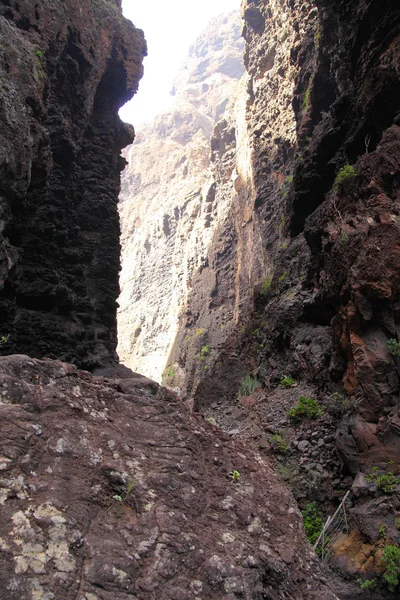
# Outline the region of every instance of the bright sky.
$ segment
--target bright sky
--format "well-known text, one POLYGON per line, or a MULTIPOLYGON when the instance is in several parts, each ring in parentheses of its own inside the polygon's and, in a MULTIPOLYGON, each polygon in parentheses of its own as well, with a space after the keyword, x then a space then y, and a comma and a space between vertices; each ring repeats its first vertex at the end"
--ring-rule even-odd
POLYGON ((135 125, 151 119, 168 106, 172 99, 170 92, 177 71, 186 58, 190 46, 212 18, 224 12, 239 9, 242 0, 153 0, 122 0, 124 15, 132 21, 136 27, 143 29, 148 45, 148 56, 144 62, 145 74, 139 85, 139 91, 132 101, 123 107, 119 113, 122 119, 135 125))

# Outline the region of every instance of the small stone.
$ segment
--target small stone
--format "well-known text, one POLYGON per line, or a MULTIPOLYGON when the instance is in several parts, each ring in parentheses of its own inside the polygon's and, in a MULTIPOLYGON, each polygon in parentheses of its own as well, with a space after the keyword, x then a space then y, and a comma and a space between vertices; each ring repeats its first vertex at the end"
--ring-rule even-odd
POLYGON ((298 443, 298 449, 302 452, 304 452, 307 447, 309 446, 309 442, 306 440, 302 440, 302 441, 298 443))

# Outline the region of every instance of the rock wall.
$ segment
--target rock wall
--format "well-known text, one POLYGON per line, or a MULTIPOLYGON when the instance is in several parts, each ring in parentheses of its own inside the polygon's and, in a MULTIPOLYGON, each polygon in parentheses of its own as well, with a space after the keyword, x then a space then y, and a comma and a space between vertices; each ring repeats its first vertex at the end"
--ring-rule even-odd
MULTIPOLYGON (((214 130, 212 146, 216 172, 216 198, 232 194, 230 215, 213 236, 206 268, 197 270, 170 360, 176 383, 194 402, 194 407, 235 434, 252 438, 267 452, 275 452, 269 441, 274 431, 288 438, 289 456, 283 459, 294 470, 285 473, 291 485, 296 478, 300 503, 318 499, 322 504, 341 497, 353 485, 352 537, 344 543, 348 557, 339 559, 349 572, 364 577, 382 574, 374 560, 384 545, 379 530, 384 522, 391 543, 400 543, 397 526, 399 487, 387 494, 365 479, 374 467, 381 473, 397 470, 400 453, 399 420, 399 256, 400 182, 399 8, 395 2, 306 2, 265 0, 243 4, 246 69, 250 80, 245 95, 246 121, 231 115, 214 130), (296 430, 287 415, 301 394, 315 398, 326 414, 316 422, 307 422, 296 430), (243 377, 253 373, 264 388, 250 398, 237 401, 235 396, 243 377), (284 375, 292 376, 294 387, 286 390, 279 384, 284 375)), ((376 597, 388 592, 381 588, 376 597)))
POLYGON ((0 272, 0 335, 8 340, 0 346, 1 353, 26 352, 33 356, 61 358, 91 368, 114 360, 116 345, 116 305, 120 251, 117 200, 124 162, 119 151, 133 140, 133 130, 120 122, 117 111, 136 91, 142 72, 142 61, 146 48, 142 32, 122 17, 120 0, 38 0, 35 4, 28 0, 2 0, 0 4, 0 272))
POLYGON ((188 59, 178 74, 174 86, 175 97, 171 108, 152 122, 139 128, 135 143, 124 153, 129 165, 124 172, 119 206, 122 226, 122 259, 120 308, 118 316, 119 332, 118 354, 124 363, 135 370, 160 381, 176 333, 180 311, 185 304, 194 272, 205 264, 208 246, 216 226, 227 209, 221 203, 216 209, 213 180, 210 165, 210 139, 214 125, 222 116, 244 70, 241 54, 243 43, 240 37, 240 16, 235 12, 215 19, 191 48, 188 59))

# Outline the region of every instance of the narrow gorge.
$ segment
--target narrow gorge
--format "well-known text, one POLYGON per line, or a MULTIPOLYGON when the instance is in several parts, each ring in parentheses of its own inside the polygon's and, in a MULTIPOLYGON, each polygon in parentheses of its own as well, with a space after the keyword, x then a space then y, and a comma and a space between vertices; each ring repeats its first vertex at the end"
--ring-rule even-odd
POLYGON ((174 83, 172 105, 152 122, 134 129, 120 120, 118 110, 140 89, 147 34, 123 17, 121 0, 0 0, 0 600, 390 600, 398 597, 400 574, 400 10, 396 0, 243 0, 240 11, 218 16, 194 43, 174 83), (335 518, 319 541, 327 516, 335 518))

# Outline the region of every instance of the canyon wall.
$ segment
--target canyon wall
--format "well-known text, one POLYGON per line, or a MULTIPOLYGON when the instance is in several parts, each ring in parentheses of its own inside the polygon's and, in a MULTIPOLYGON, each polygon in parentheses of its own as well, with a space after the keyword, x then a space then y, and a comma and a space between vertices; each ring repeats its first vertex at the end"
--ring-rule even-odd
POLYGON ((341 562, 349 572, 366 577, 380 571, 375 561, 383 547, 380 529, 383 523, 392 544, 400 543, 397 521, 399 497, 379 491, 367 477, 374 467, 380 473, 399 472, 399 361, 400 189, 399 6, 394 2, 307 2, 266 0, 243 3, 245 61, 249 82, 235 113, 228 113, 213 131, 212 148, 216 177, 216 200, 231 195, 230 215, 217 226, 209 247, 207 263, 195 272, 186 308, 182 312, 177 337, 169 361, 172 382, 194 403, 194 408, 235 434, 251 438, 267 452, 275 452, 269 441, 274 431, 288 440, 290 458, 278 456, 289 465, 284 473, 301 503, 317 499, 328 504, 353 486, 352 536, 343 542, 341 562), (301 395, 316 399, 325 414, 315 423, 294 427, 287 414, 301 395), (235 398, 241 382, 249 374, 263 389, 247 400, 235 398), (288 374, 294 385, 285 391, 280 381, 288 374), (245 120, 237 114, 240 102, 245 108, 245 120))
POLYGON ((117 201, 120 185, 120 173, 125 163, 119 151, 133 140, 133 129, 123 124, 118 117, 118 110, 137 90, 146 48, 142 32, 122 17, 120 0, 37 0, 1 0, 0 5, 0 245, 0 319, 1 353, 25 352, 33 356, 61 358, 91 369, 114 360, 116 345, 116 300, 119 291, 118 280, 120 246, 117 201))
POLYGON ((210 165, 210 139, 214 125, 221 118, 228 102, 234 94, 243 71, 240 15, 234 12, 215 19, 192 46, 187 60, 177 75, 173 90, 174 100, 171 107, 152 122, 138 128, 135 142, 125 153, 128 165, 123 175, 119 207, 122 231, 122 259, 120 308, 118 316, 119 332, 118 354, 124 363, 135 370, 160 381, 176 333, 180 311, 185 305, 194 272, 206 262, 208 246, 216 226, 227 209, 220 203, 217 208, 214 201, 214 182, 210 165))

